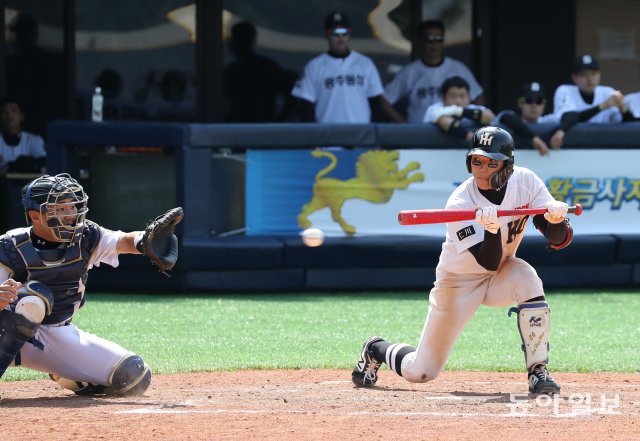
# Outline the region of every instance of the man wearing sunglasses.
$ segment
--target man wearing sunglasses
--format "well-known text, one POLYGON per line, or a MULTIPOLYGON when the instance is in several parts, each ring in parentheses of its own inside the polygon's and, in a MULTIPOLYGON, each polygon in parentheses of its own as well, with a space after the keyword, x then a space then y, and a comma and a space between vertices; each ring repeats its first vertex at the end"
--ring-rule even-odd
POLYGON ((376 107, 387 114, 391 120, 399 122, 403 119, 383 97, 383 86, 376 66, 369 57, 350 49, 351 27, 347 16, 339 12, 333 12, 326 17, 324 23, 325 33, 329 46, 328 51, 315 57, 305 65, 303 77, 292 88, 292 95, 299 99, 300 116, 302 120, 326 123, 370 123, 372 115, 372 107, 376 107))
POLYGON ((554 113, 543 115, 545 109, 546 99, 544 88, 539 82, 528 82, 523 85, 522 89, 517 101, 518 113, 511 110, 507 110, 500 112, 492 123, 494 125, 502 125, 513 131, 514 134, 524 139, 528 139, 536 150, 543 156, 549 154, 549 146, 555 149, 559 149, 562 144, 564 136, 564 130, 569 128, 560 125, 560 118, 554 113), (528 126, 530 124, 547 124, 552 125, 551 130, 539 135, 528 126))
POLYGON ((427 20, 418 25, 416 46, 421 49, 421 57, 405 66, 385 88, 385 96, 391 104, 395 104, 404 99, 408 99, 407 110, 407 122, 414 123, 421 123, 428 107, 441 99, 440 87, 447 78, 458 76, 464 78, 470 86, 470 94, 473 104, 483 104, 483 89, 469 69, 461 62, 444 55, 444 44, 445 28, 443 22, 439 20, 427 20))

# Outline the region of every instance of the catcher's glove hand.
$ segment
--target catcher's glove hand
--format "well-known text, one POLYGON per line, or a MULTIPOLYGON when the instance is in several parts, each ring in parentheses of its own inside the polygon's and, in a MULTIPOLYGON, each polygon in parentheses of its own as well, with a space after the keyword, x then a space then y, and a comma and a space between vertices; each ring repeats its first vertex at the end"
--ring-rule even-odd
POLYGON ((183 210, 180 206, 169 210, 152 221, 145 229, 141 239, 135 246, 139 251, 150 259, 152 264, 157 266, 160 272, 165 274, 173 268, 178 258, 178 240, 174 233, 176 226, 183 218, 183 210))

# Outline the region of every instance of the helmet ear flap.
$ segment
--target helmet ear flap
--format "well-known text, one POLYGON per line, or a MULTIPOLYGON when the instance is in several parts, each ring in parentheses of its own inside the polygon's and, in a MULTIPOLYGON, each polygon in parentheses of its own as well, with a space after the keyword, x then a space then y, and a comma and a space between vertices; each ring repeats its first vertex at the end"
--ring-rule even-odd
POLYGON ((470 173, 472 172, 471 163, 471 155, 467 155, 466 160, 466 164, 468 172, 470 173))
POLYGON ((493 174, 490 179, 491 190, 500 190, 507 182, 510 177, 513 173, 513 163, 509 162, 498 172, 493 174))

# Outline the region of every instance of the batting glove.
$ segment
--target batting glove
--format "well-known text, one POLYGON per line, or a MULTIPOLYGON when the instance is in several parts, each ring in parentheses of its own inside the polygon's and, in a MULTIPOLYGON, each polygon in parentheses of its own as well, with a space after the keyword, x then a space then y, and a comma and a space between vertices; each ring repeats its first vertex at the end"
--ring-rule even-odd
POLYGON ((568 210, 568 205, 564 202, 553 200, 555 201, 549 201, 546 205, 547 211, 544 215, 544 217, 549 223, 556 224, 563 222, 566 218, 568 210))
POLYGON ((481 225, 485 230, 495 235, 500 228, 500 223, 499 219, 497 215, 497 206, 489 206, 476 209, 476 215, 475 219, 477 223, 481 225))

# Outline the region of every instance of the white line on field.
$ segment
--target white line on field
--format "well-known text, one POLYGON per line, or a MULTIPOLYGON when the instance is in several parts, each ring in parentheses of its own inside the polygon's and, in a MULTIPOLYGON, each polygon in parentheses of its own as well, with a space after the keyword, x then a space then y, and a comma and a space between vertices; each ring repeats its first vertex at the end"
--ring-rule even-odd
MULTIPOLYGON (((517 413, 509 413, 501 414, 497 413, 455 412, 352 412, 340 413, 341 416, 359 416, 392 417, 404 416, 415 417, 426 416, 449 417, 492 417, 515 418, 581 418, 604 415, 597 412, 591 414, 577 413, 553 414, 517 413)), ((246 410, 226 409, 204 410, 184 410, 160 408, 141 408, 113 412, 117 414, 243 414, 247 415, 252 414, 297 414, 328 415, 332 412, 282 410, 246 410)), ((640 413, 616 413, 616 415, 639 417, 640 413)))

